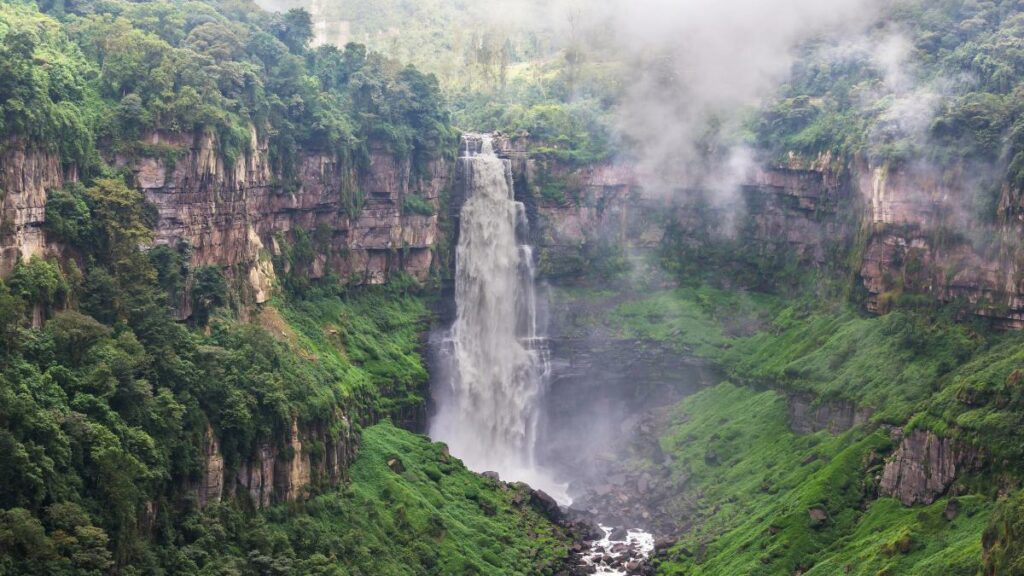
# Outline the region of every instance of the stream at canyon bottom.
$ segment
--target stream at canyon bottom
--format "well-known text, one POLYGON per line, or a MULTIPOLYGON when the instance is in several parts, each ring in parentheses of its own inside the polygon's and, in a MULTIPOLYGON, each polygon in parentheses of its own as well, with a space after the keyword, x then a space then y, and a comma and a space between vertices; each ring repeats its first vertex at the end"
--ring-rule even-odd
MULTIPOLYGON (((551 375, 550 352, 539 310, 532 248, 528 243, 529 224, 524 204, 515 200, 510 161, 496 155, 490 135, 465 135, 463 154, 457 162, 465 196, 459 219, 459 239, 456 251, 455 295, 456 313, 452 328, 434 341, 439 377, 433 391, 435 411, 430 424, 430 436, 449 445, 451 452, 476 472, 496 472, 506 481, 523 482, 549 495, 563 507, 571 504, 567 482, 561 482, 535 460, 540 410, 551 375)), ((582 556, 580 567, 587 573, 613 575, 632 574, 654 549, 654 536, 646 532, 601 526, 605 536, 592 542, 582 556)))

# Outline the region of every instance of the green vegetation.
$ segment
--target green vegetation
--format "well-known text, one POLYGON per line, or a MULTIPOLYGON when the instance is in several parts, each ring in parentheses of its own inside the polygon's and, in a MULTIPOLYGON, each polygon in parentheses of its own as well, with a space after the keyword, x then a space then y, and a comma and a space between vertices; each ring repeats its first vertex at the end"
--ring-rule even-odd
MULTIPOLYGON (((997 205, 1002 184, 1007 184, 1019 197, 1024 166, 1021 96, 1024 85, 1024 56, 1019 43, 1024 23, 1019 4, 1012 0, 985 2, 932 2, 916 0, 895 5, 886 15, 891 26, 898 28, 908 43, 908 57, 900 72, 915 89, 891 85, 887 60, 873 57, 871 49, 845 48, 815 52, 827 43, 809 45, 779 99, 753 123, 757 144, 785 163, 792 151, 810 160, 828 150, 844 164, 858 158, 869 158, 876 166, 900 166, 923 160, 944 177, 953 179, 966 174, 981 175, 980 181, 966 187, 978 198, 963 198, 986 222, 1011 215, 997 205), (929 98, 938 98, 936 115, 929 114, 921 133, 907 127, 907 116, 920 109, 929 98)), ((871 42, 883 46, 891 28, 884 29, 871 42)))
POLYGON ((453 134, 436 79, 353 44, 341 50, 334 47, 308 48, 313 33, 309 15, 299 9, 283 14, 264 13, 250 3, 101 1, 40 3, 45 15, 29 2, 5 3, 0 12, 0 100, 3 131, 18 144, 55 149, 67 165, 75 165, 85 177, 105 172, 104 159, 97 151, 166 156, 139 141, 153 131, 207 135, 230 164, 250 151, 258 138, 268 141, 275 172, 287 181, 294 175, 294 162, 299 149, 334 153, 350 162, 362 162, 372 141, 419 161, 448 152, 453 134))
POLYGON ((436 212, 431 203, 419 196, 412 195, 408 195, 403 198, 402 205, 403 214, 410 215, 431 216, 436 212))
POLYGON ((664 452, 672 455, 671 480, 679 487, 670 505, 683 517, 690 518, 694 526, 659 564, 659 574, 790 574, 799 570, 806 574, 975 574, 981 563, 981 538, 990 508, 987 498, 975 496, 958 498, 959 514, 951 520, 943 516, 949 500, 943 499, 926 508, 910 509, 891 499, 873 499, 872 478, 880 468, 879 454, 890 448, 887 434, 860 427, 835 437, 824 432, 800 437, 790 432, 785 398, 774 390, 757 393, 726 383, 696 394, 675 408, 660 440, 664 452))
POLYGON ((1001 500, 997 506, 990 523, 984 534, 985 557, 983 575, 990 576, 1002 575, 1017 576, 1024 574, 1024 552, 1021 548, 1024 538, 1024 492, 1020 492, 1015 496, 1001 500))
POLYGON ((167 574, 307 574, 321 576, 375 575, 390 576, 406 575, 547 574, 566 553, 566 536, 528 505, 528 497, 521 489, 504 487, 468 471, 440 445, 385 423, 365 429, 359 457, 349 471, 351 483, 299 503, 275 506, 254 516, 234 503, 218 504, 203 514, 189 514, 175 547, 159 551, 167 560, 167 574))
POLYGON ((665 344, 716 361, 729 381, 694 395, 671 409, 658 426, 661 448, 669 464, 652 463, 649 451, 640 448, 629 462, 634 470, 669 479, 660 505, 688 521, 678 545, 659 559, 659 574, 863 574, 975 574, 982 568, 983 531, 986 563, 990 574, 1015 573, 1008 567, 1019 558, 1014 534, 1021 515, 1012 498, 995 507, 996 498, 1019 486, 1022 438, 1020 387, 1024 370, 1020 334, 993 331, 980 323, 955 322, 956 306, 948 310, 900 306, 885 316, 869 316, 833 300, 814 301, 701 286, 650 293, 612 284, 600 290, 565 286, 555 290, 556 304, 580 311, 570 321, 584 334, 599 334, 665 344), (895 450, 886 424, 931 430, 940 436, 955 439, 963 449, 984 454, 980 468, 962 468, 948 494, 929 506, 907 507, 893 499, 878 497, 878 484, 885 458, 895 450), (837 435, 821 432, 802 436, 791 432, 786 395, 796 393, 820 403, 843 400, 872 411, 867 423, 837 435))
POLYGON ((906 421, 920 402, 926 400, 940 387, 942 377, 965 362, 985 337, 969 327, 919 313, 895 312, 882 317, 867 317, 843 307, 814 311, 798 306, 785 309, 773 322, 772 329, 739 341, 723 355, 723 361, 735 379, 754 385, 770 385, 793 391, 808 392, 817 397, 853 400, 857 405, 874 408, 876 419, 898 424, 906 421))

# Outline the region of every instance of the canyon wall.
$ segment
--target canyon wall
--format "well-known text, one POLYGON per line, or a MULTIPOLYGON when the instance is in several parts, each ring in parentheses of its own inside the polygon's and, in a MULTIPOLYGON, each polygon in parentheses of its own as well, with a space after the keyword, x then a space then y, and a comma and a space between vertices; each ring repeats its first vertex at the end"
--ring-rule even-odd
POLYGON ((307 490, 324 485, 336 485, 342 481, 358 450, 358 438, 345 415, 339 411, 336 415, 338 425, 332 425, 330 430, 323 426, 301 426, 294 418, 290 429, 280 443, 265 442, 259 445, 251 455, 238 462, 226 462, 220 448, 220 442, 214 430, 208 427, 203 439, 204 457, 202 472, 193 489, 199 506, 203 508, 227 498, 241 497, 248 500, 255 508, 265 508, 275 503, 298 500, 307 490))
MULTIPOLYGON (((272 170, 268 147, 252 130, 249 150, 231 163, 219 152, 216 140, 209 134, 151 133, 139 149, 152 152, 107 158, 111 165, 132 174, 135 185, 155 209, 154 244, 187 248, 191 267, 212 266, 222 269, 247 308, 267 301, 279 288, 283 275, 293 272, 315 279, 331 278, 346 284, 381 284, 402 272, 423 283, 430 275, 440 234, 438 215, 442 193, 450 184, 452 165, 442 158, 416 164, 411 158, 398 156, 379 143, 370 143, 365 158, 347 162, 333 155, 300 151, 292 178, 287 184, 272 170), (300 268, 286 254, 302 236, 314 254, 300 268), (415 212, 403 209, 409 196, 419 197, 415 212)), ((290 429, 258 445, 251 454, 227 461, 214 428, 207 428, 202 441, 201 469, 188 485, 201 508, 228 498, 242 497, 257 507, 298 499, 307 489, 339 483, 357 451, 358 437, 350 425, 350 418, 366 426, 380 419, 360 408, 374 403, 354 401, 338 408, 329 425, 293 421, 290 429)), ((47 192, 78 178, 55 153, 10 145, 0 157, 0 277, 9 273, 18 261, 36 257, 72 258, 75 254, 45 236, 47 192)), ((422 426, 422 414, 394 414, 403 423, 422 426)), ((190 298, 184 297, 176 310, 181 320, 190 317, 190 298)))
MULTIPOLYGON (((398 156, 379 143, 369 143, 366 158, 348 163, 334 155, 300 151, 293 180, 285 184, 272 170, 267 145, 252 130, 250 150, 231 163, 218 150, 217 142, 211 134, 152 133, 145 138, 145 150, 160 150, 159 154, 114 157, 111 163, 134 174, 136 186, 156 208, 155 244, 188 247, 192 266, 220 266, 241 290, 244 303, 257 304, 267 301, 290 264, 274 266, 275 257, 283 255, 300 229, 312 240, 313 260, 301 273, 312 278, 336 277, 340 283, 381 284, 400 271, 423 282, 429 275, 439 234, 438 213, 441 193, 450 185, 451 163, 439 158, 415 165, 411 158, 398 156), (418 196, 432 212, 404 210, 408 196, 418 196)), ((0 234, 0 274, 8 274, 17 260, 59 252, 59 247, 47 243, 44 232, 46 191, 61 186, 65 180, 59 158, 51 153, 14 148, 6 151, 0 165, 0 187, 3 191, 0 234)), ((178 312, 183 319, 191 315, 186 297, 178 312)))
POLYGON ((885 313, 897 299, 915 294, 946 303, 955 302, 1005 328, 1024 328, 1024 246, 1020 239, 1018 200, 1005 189, 998 202, 1004 223, 980 221, 974 204, 982 186, 967 177, 940 179, 931 171, 909 166, 898 169, 862 161, 846 168, 827 155, 808 160, 794 158, 786 165, 763 165, 751 168, 738 178, 739 194, 726 200, 705 189, 680 189, 659 197, 643 191, 644 178, 630 162, 612 161, 577 167, 534 154, 527 138, 498 139, 500 151, 513 160, 517 197, 526 204, 535 226, 535 244, 540 248, 541 270, 551 276, 574 275, 590 251, 618 245, 628 252, 655 250, 670 226, 690 245, 725 239, 735 259, 747 262, 792 263, 802 270, 827 268, 855 278, 864 293, 864 307, 875 313, 885 313))
POLYGON ((23 147, 15 143, 10 143, 0 154, 0 277, 6 276, 19 259, 27 260, 34 256, 44 256, 48 250, 42 225, 44 221, 47 190, 62 186, 65 179, 59 156, 52 152, 23 147))

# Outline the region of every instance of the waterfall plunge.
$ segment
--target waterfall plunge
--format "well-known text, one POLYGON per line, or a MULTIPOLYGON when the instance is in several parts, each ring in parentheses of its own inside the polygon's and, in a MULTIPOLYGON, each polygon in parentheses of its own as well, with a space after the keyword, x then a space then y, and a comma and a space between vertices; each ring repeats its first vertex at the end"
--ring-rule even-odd
POLYGON ((460 238, 456 255, 456 320, 447 339, 443 357, 449 384, 434 392, 438 410, 431 423, 431 436, 447 443, 453 453, 476 471, 497 471, 505 480, 524 481, 564 502, 568 500, 565 489, 538 470, 533 458, 539 404, 549 372, 546 341, 539 335, 532 249, 520 240, 528 226, 524 206, 514 200, 510 163, 495 156, 489 136, 480 136, 479 152, 471 151, 468 137, 465 155, 459 161, 466 188, 466 199, 461 211, 460 238))

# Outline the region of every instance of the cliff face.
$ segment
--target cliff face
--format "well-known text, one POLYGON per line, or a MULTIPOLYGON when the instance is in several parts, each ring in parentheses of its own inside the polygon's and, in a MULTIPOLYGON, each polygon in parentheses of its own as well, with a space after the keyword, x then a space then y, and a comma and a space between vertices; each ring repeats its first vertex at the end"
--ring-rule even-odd
POLYGON ((280 243, 292 241, 298 228, 314 236, 314 262, 304 273, 316 280, 332 273, 345 282, 381 285, 396 272, 405 272, 422 281, 427 278, 433 259, 432 249, 438 238, 437 208, 442 190, 449 185, 450 167, 444 160, 433 160, 415 176, 411 159, 398 157, 379 145, 372 145, 365 165, 353 168, 332 155, 301 153, 297 168, 298 187, 292 191, 283 189, 270 170, 267 149, 252 133, 251 151, 227 167, 210 137, 196 136, 190 141, 156 134, 151 137, 151 144, 165 143, 181 151, 182 157, 171 165, 156 157, 126 163, 131 166, 148 200, 158 208, 159 218, 155 236, 158 244, 188 243, 194 266, 221 266, 246 279, 254 302, 261 303, 269 299, 277 275, 289 270, 275 270, 270 261, 285 249, 280 243), (417 195, 435 208, 433 215, 403 214, 403 200, 409 195, 417 195))
POLYGON ((905 435, 898 429, 894 434, 894 440, 899 442, 898 448, 886 463, 879 487, 880 495, 895 497, 908 506, 919 503, 930 504, 947 491, 955 479, 959 471, 976 463, 979 457, 977 453, 948 438, 941 438, 929 431, 915 430, 905 435))
POLYGON ((924 293, 946 302, 960 300, 971 306, 976 314, 992 318, 1004 326, 1017 329, 1024 328, 1024 287, 1020 264, 1022 255, 1019 231, 1012 222, 1001 225, 978 221, 967 202, 977 191, 967 179, 940 180, 928 172, 909 168, 899 171, 863 164, 858 169, 857 185, 865 201, 865 221, 873 228, 863 256, 860 274, 869 293, 868 308, 877 312, 884 312, 891 298, 905 292, 924 293))
MULTIPOLYGON (((316 279, 332 274, 344 283, 381 284, 400 271, 424 281, 434 260, 432 251, 439 235, 437 210, 441 193, 450 183, 450 163, 433 159, 415 171, 411 159, 398 157, 379 144, 371 144, 368 158, 354 166, 329 155, 308 152, 299 154, 295 184, 286 188, 271 170, 268 149, 252 130, 250 150, 231 164, 218 152, 216 140, 208 134, 153 133, 145 138, 149 149, 166 151, 158 156, 116 157, 113 164, 133 171, 137 185, 156 208, 159 216, 154 231, 155 243, 176 246, 183 243, 189 246, 192 266, 219 266, 242 287, 246 302, 263 303, 271 296, 280 274, 289 270, 276 270, 272 263, 301 228, 313 238, 314 261, 301 273, 316 279), (431 215, 402 213, 405 197, 416 195, 434 209, 431 215)), ((61 186, 64 181, 59 158, 51 153, 14 149, 6 151, 0 165, 0 187, 4 191, 0 235, 0 274, 8 273, 18 259, 56 250, 47 244, 42 229, 45 218, 46 190, 61 186)), ((182 303, 181 317, 189 317, 188 303, 182 303)))
POLYGON ((810 168, 760 167, 750 169, 738 179, 739 195, 723 199, 704 189, 679 189, 667 195, 652 196, 643 190, 644 177, 633 164, 612 161, 578 168, 532 156, 527 140, 497 140, 502 154, 512 158, 517 197, 526 204, 532 221, 538 224, 534 230, 535 244, 541 248, 542 270, 549 272, 571 270, 571 263, 591 246, 621 246, 628 251, 651 251, 661 243, 670 224, 694 243, 703 242, 708 236, 738 240, 760 254, 771 252, 785 253, 805 263, 821 265, 834 255, 836 247, 852 239, 854 229, 843 208, 856 203, 843 180, 828 168, 830 158, 819 158, 810 168), (554 199, 545 190, 556 189, 563 197, 554 199))
POLYGON ((979 186, 966 177, 939 179, 931 171, 910 166, 898 170, 859 162, 843 174, 827 154, 809 161, 794 158, 788 166, 759 166, 739 177, 740 195, 727 203, 716 202, 713 192, 680 188, 667 197, 653 197, 643 191, 643 178, 632 163, 608 162, 578 168, 532 155, 527 139, 498 139, 500 152, 513 160, 517 196, 527 204, 542 259, 542 271, 557 274, 569 270, 591 244, 609 244, 642 251, 656 248, 670 223, 694 246, 713 236, 731 239, 755 259, 785 258, 807 266, 840 268, 850 263, 867 293, 866 308, 884 314, 894 299, 906 294, 922 294, 943 302, 962 301, 971 311, 1010 328, 1024 328, 1024 252, 1019 238, 1017 200, 1004 190, 1000 204, 1005 224, 980 223, 971 204, 979 186))
POLYGON ((203 508, 227 498, 240 496, 247 499, 257 508, 265 508, 275 503, 298 500, 306 490, 316 486, 335 485, 343 481, 347 469, 357 455, 359 437, 353 431, 348 418, 339 410, 335 416, 337 424, 329 430, 321 426, 301 426, 294 418, 288 434, 278 443, 266 442, 259 445, 252 454, 236 463, 226 463, 220 448, 220 441, 213 428, 207 428, 204 438, 204 458, 202 472, 194 487, 199 506, 203 508))
POLYGON ((27 260, 33 256, 43 256, 47 250, 42 226, 45 220, 46 190, 64 185, 64 176, 59 156, 49 151, 22 148, 13 142, 0 153, 0 277, 8 274, 19 258, 27 260))

